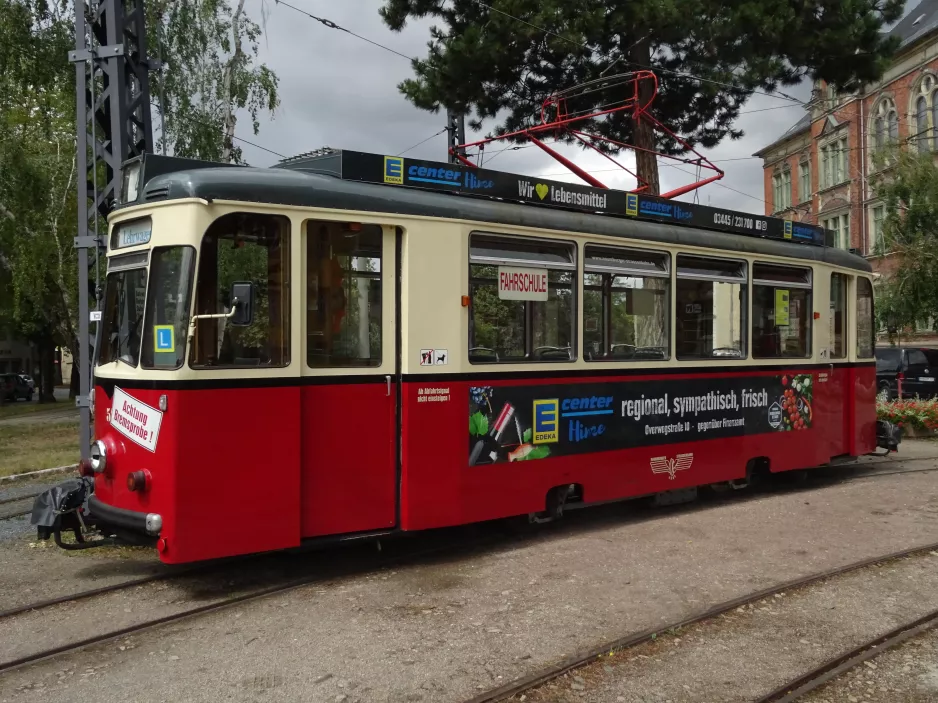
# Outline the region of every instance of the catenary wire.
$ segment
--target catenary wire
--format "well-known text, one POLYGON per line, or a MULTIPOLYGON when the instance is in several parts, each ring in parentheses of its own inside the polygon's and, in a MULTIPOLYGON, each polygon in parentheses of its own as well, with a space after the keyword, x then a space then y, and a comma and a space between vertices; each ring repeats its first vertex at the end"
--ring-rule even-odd
POLYGON ((445 127, 444 128, 406 149, 395 155, 400 156, 418 147, 445 132, 449 128, 445 127))

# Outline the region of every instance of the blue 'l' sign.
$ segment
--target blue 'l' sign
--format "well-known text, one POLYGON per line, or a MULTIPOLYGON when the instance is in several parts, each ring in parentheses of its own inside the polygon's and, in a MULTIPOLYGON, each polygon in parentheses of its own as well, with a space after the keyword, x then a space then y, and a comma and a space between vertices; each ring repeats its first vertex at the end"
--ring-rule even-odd
POLYGON ((174 330, 172 326, 167 325, 165 326, 155 326, 155 350, 158 352, 174 352, 174 330))

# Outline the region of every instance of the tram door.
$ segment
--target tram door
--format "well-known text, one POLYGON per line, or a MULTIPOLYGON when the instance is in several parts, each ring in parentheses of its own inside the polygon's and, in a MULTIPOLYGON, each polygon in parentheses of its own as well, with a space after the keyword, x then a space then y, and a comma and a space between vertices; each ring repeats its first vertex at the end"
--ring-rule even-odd
POLYGON ((832 273, 830 283, 830 338, 829 349, 830 363, 827 387, 829 454, 831 458, 850 453, 850 425, 854 407, 851 395, 851 370, 847 363, 848 348, 847 275, 832 273))
POLYGON ((397 522, 397 418, 398 398, 396 281, 397 277, 396 228, 355 222, 308 220, 302 227, 302 245, 304 250, 303 297, 304 364, 301 399, 301 533, 304 538, 343 533, 371 531, 392 528, 397 522))

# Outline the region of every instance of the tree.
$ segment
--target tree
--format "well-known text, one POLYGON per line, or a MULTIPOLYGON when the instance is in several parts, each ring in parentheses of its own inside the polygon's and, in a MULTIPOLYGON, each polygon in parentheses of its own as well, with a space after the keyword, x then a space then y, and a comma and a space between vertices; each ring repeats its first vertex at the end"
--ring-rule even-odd
POLYGON ((882 256, 888 252, 896 264, 889 273, 880 280, 876 303, 877 315, 882 326, 899 327, 938 319, 938 173, 933 154, 920 154, 913 150, 903 149, 894 155, 890 155, 891 168, 880 173, 873 183, 874 190, 883 201, 886 211, 883 226, 883 238, 875 246, 876 253, 882 256))
POLYGON ((158 145, 162 152, 170 151, 175 155, 215 161, 242 163, 242 151, 233 141, 239 110, 247 110, 254 135, 259 131, 259 115, 263 111, 273 114, 279 105, 278 78, 265 64, 256 65, 261 28, 244 11, 245 0, 238 0, 234 9, 224 0, 155 0, 148 3, 148 44, 151 54, 167 63, 162 72, 153 76, 151 93, 165 128, 158 145))
MULTIPOLYGON (((37 342, 45 384, 39 398, 52 401, 54 346, 67 345, 74 359, 87 358, 78 352, 77 257, 72 241, 77 229, 76 183, 78 178, 75 137, 75 70, 68 60, 68 51, 74 47, 73 4, 63 0, 0 0, 0 268, 9 278, 12 296, 5 306, 20 333, 37 342)), ((167 66, 150 84, 154 102, 164 105, 166 130, 161 139, 163 148, 178 155, 237 162, 242 158, 233 138, 239 110, 246 109, 257 133, 259 111, 277 108, 277 77, 265 66, 256 66, 260 28, 245 14, 243 0, 233 9, 226 0, 155 0, 147 4, 149 45, 167 66)), ((72 394, 77 392, 77 364, 73 367, 72 394)))
MULTIPOLYGON (((655 116, 694 146, 713 147, 726 137, 738 140, 743 133, 732 126, 742 105, 756 90, 772 91, 799 83, 806 75, 822 78, 844 90, 879 77, 898 42, 879 33, 884 24, 899 18, 904 0, 821 0, 809 3, 792 3, 787 0, 755 0, 743 4, 714 0, 438 0, 386 0, 379 13, 390 28, 399 32, 410 18, 434 17, 443 20, 443 27, 432 27, 427 59, 413 61, 414 78, 403 81, 398 88, 416 107, 435 112, 442 106, 462 114, 475 113, 471 126, 478 131, 484 118, 500 120, 495 133, 503 134, 534 123, 542 101, 553 91, 640 68, 655 68, 661 88, 652 108, 655 116)), ((620 112, 599 123, 595 132, 643 148, 675 155, 683 150, 675 140, 620 112)), ((579 98, 569 105, 570 112, 592 109, 624 98, 623 87, 610 80, 609 87, 579 98)), ((638 174, 658 193, 656 157, 638 151, 638 174)))

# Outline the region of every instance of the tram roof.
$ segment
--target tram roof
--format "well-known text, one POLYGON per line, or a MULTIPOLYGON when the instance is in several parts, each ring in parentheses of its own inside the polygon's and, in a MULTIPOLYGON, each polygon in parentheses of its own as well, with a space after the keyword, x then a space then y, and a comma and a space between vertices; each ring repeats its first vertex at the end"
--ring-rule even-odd
POLYGON ((424 168, 466 173, 471 171, 458 165, 409 160, 357 152, 333 152, 320 156, 293 159, 272 168, 228 165, 148 154, 126 163, 124 169, 142 160, 137 197, 121 207, 185 198, 234 201, 453 219, 626 238, 666 245, 704 247, 740 254, 758 254, 821 262, 871 273, 870 263, 859 255, 819 243, 830 238, 822 228, 793 223, 813 238, 811 244, 789 240, 791 222, 753 214, 680 203, 626 193, 485 170, 471 170, 473 179, 491 180, 502 197, 478 195, 444 187, 447 192, 373 182, 369 166, 378 163, 385 174, 390 159, 396 159, 394 173, 403 176, 408 170, 424 168), (558 198, 582 202, 581 211, 540 204, 551 187, 563 189, 558 198), (734 219, 750 228, 757 223, 775 236, 731 232, 734 219), (682 217, 694 224, 665 221, 654 209, 672 207, 669 217, 682 217), (533 190, 526 202, 520 193, 522 181, 533 190), (519 191, 517 198, 505 191, 505 182, 519 191), (696 224, 701 221, 714 224, 712 230, 696 224), (629 207, 636 215, 625 214, 629 207), (640 210, 648 202, 649 211, 640 210))

